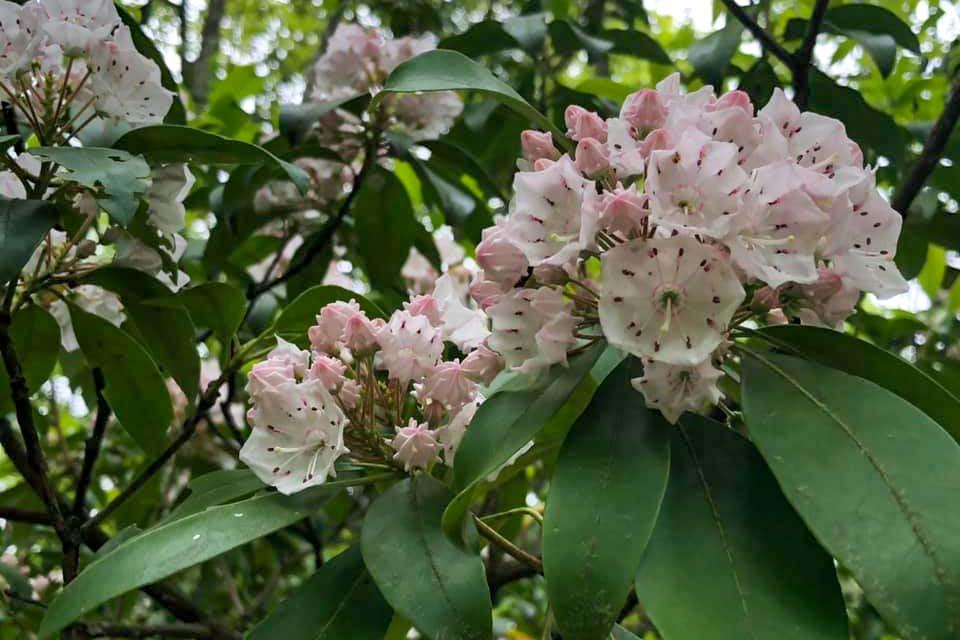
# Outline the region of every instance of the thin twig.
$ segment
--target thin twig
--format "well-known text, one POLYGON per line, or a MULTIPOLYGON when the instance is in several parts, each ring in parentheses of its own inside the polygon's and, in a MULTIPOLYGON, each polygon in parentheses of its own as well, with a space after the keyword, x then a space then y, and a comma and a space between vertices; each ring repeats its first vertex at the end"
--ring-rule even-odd
POLYGON ((801 46, 794 55, 794 64, 791 69, 793 77, 794 93, 794 101, 800 110, 806 109, 809 98, 809 79, 815 45, 818 36, 823 26, 826 11, 830 0, 817 0, 812 11, 801 46))
POLYGON ((78 517, 85 511, 86 497, 93 475, 93 471, 98 457, 111 413, 111 409, 103 393, 105 386, 105 381, 102 371, 98 368, 94 368, 92 372, 98 407, 92 432, 85 442, 84 457, 81 473, 76 490, 72 513, 78 517))
POLYGON ((49 513, 22 509, 11 507, 0 506, 0 518, 9 521, 27 524, 50 525, 53 523, 49 513))
POLYGON ((480 534, 513 558, 525 564, 539 573, 542 573, 543 569, 542 561, 536 556, 518 547, 508 540, 478 517, 474 515, 474 521, 480 534))
POLYGON ((903 217, 907 217, 909 208, 940 161, 950 137, 960 118, 960 79, 955 79, 952 84, 950 93, 944 108, 931 130, 922 150, 906 179, 902 183, 893 196, 891 204, 903 217))
POLYGON ((743 6, 739 5, 733 0, 722 0, 723 3, 730 12, 761 44, 764 48, 775 56, 791 69, 795 67, 795 61, 794 56, 775 40, 773 36, 757 23, 755 19, 747 12, 743 6))

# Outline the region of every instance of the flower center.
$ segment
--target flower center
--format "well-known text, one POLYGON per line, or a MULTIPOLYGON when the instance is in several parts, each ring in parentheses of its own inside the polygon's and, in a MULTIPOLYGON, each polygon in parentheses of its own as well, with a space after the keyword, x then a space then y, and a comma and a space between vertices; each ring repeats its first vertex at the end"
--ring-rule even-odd
POLYGON ((701 199, 699 191, 695 187, 689 186, 679 187, 673 194, 672 198, 674 205, 686 214, 697 213, 701 208, 701 199))
POLYGON ((670 283, 666 283, 657 287, 654 292, 654 304, 657 310, 664 315, 664 319, 660 329, 663 332, 667 332, 670 328, 672 317, 680 311, 685 302, 685 294, 680 288, 670 283))

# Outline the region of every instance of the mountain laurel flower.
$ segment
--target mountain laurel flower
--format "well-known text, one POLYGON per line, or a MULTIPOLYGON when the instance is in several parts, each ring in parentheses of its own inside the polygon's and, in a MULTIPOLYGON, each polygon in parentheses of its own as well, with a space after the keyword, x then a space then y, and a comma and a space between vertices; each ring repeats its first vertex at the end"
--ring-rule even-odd
POLYGON ((551 132, 544 132, 533 130, 526 130, 521 133, 521 148, 524 161, 531 166, 535 161, 543 158, 556 161, 560 158, 561 153, 554 145, 551 132))
POLYGON ((500 284, 506 288, 512 287, 519 279, 527 274, 529 263, 525 254, 510 238, 510 233, 503 223, 483 230, 481 242, 476 246, 476 261, 484 271, 485 277, 500 284))
POLYGON ((474 280, 470 285, 468 291, 472 300, 484 311, 497 302, 504 292, 504 288, 494 281, 484 279, 482 277, 474 280))
POLYGON ((402 464, 405 471, 409 472, 415 469, 426 469, 439 459, 441 447, 437 441, 433 432, 424 424, 419 423, 412 417, 406 427, 396 427, 396 434, 390 444, 395 451, 393 458, 396 462, 402 464))
POLYGON ((650 89, 643 89, 627 96, 620 112, 620 118, 628 123, 633 129, 633 138, 640 139, 653 130, 661 128, 665 122, 668 112, 664 99, 658 91, 650 89))
POLYGON ((575 105, 569 105, 565 111, 564 118, 568 131, 568 137, 576 141, 588 138, 594 138, 601 142, 606 142, 607 138, 606 122, 596 113, 575 105))
POLYGON ((440 361, 443 350, 443 343, 440 331, 424 316, 416 316, 404 310, 394 312, 389 321, 378 331, 377 338, 381 348, 380 357, 381 368, 386 369, 391 379, 395 380, 402 386, 427 376, 440 361))
POLYGON ((345 380, 344 375, 347 367, 343 362, 336 358, 331 356, 320 354, 315 354, 308 375, 312 379, 320 380, 329 392, 335 392, 341 387, 345 380))
POLYGON ((349 320, 353 317, 362 313, 359 305, 354 299, 348 302, 336 301, 325 305, 316 317, 316 324, 308 329, 308 336, 312 346, 315 350, 328 353, 336 353, 344 343, 344 331, 349 320))
POLYGON ((447 273, 436 280, 432 297, 436 300, 440 310, 440 321, 434 325, 440 328, 443 340, 453 343, 463 352, 467 352, 479 346, 489 335, 487 316, 481 310, 467 306, 468 291, 460 282, 447 273))
POLYGON ((691 365, 678 365, 647 359, 644 363, 643 376, 630 381, 634 388, 642 393, 648 407, 659 410, 669 422, 675 424, 683 413, 687 411, 702 413, 708 407, 717 403, 722 395, 716 383, 723 373, 715 368, 710 359, 691 365))
POLYGON ((344 345, 355 355, 362 355, 373 351, 377 346, 377 333, 384 323, 382 319, 371 320, 362 312, 351 316, 345 324, 342 336, 344 345))
POLYGON ((464 405, 447 423, 433 432, 436 440, 441 447, 444 461, 449 466, 453 466, 456 452, 481 403, 481 399, 476 399, 464 405))
POLYGON ((575 151, 575 165, 578 170, 589 177, 595 177, 599 176, 608 170, 610 166, 607 149, 606 145, 594 138, 584 138, 579 141, 575 151))
POLYGON ((291 494, 311 486, 324 483, 328 477, 336 477, 334 463, 339 457, 349 452, 342 439, 348 420, 321 380, 314 379, 298 383, 289 381, 266 391, 258 397, 248 416, 253 428, 240 453, 240 458, 262 481, 275 487, 282 493, 291 494))
POLYGON ((476 392, 476 384, 470 377, 459 360, 439 363, 424 379, 422 383, 415 384, 415 396, 423 407, 433 403, 439 404, 445 412, 452 415, 459 411, 465 404, 472 400, 476 392))
POLYGON ((703 361, 721 342, 734 313, 746 295, 729 260, 717 247, 703 243, 691 237, 679 235, 671 238, 638 239, 620 245, 602 254, 602 294, 599 301, 599 317, 604 334, 610 343, 634 355, 680 365, 692 365, 703 361))
POLYGON ((567 350, 574 346, 575 340, 573 333, 575 322, 572 312, 572 303, 564 297, 562 293, 550 287, 536 289, 516 289, 504 295, 498 303, 486 310, 492 322, 493 331, 488 341, 489 347, 500 354, 508 367, 528 373, 536 373, 555 363, 567 364, 567 350))

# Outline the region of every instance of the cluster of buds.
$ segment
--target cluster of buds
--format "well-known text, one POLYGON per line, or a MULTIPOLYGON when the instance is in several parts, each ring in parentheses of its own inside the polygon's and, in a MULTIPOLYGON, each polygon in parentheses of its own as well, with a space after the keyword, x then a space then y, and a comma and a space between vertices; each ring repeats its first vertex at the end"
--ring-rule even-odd
POLYGON ((568 353, 601 339, 644 361, 644 374, 633 382, 648 404, 675 422, 684 411, 702 411, 720 400, 719 380, 731 329, 750 318, 764 322, 801 322, 837 326, 851 313, 864 290, 883 298, 905 290, 905 283, 893 261, 902 220, 878 192, 873 171, 863 166, 863 155, 839 121, 799 109, 778 89, 765 107, 756 112, 746 93, 735 90, 717 98, 711 86, 683 94, 676 73, 656 86, 629 95, 618 117, 606 119, 575 105, 565 111, 568 136, 577 143, 573 156, 560 154, 549 133, 526 131, 508 215, 484 232, 476 257, 484 272, 471 286, 471 294, 492 320, 491 344, 512 368, 533 372, 566 360, 568 353))
POLYGON ((322 308, 309 332, 309 351, 278 338, 278 346, 251 370, 247 387, 251 406, 246 416, 253 429, 239 456, 262 480, 288 495, 336 476, 336 461, 345 455, 357 462, 395 465, 409 472, 439 463, 450 465, 467 427, 482 400, 480 385, 488 384, 503 366, 499 356, 483 344, 487 336, 485 317, 458 299, 446 275, 432 294, 416 296, 387 319, 369 317, 355 301, 331 303, 322 308), (454 347, 466 356, 445 360, 445 352, 454 347))

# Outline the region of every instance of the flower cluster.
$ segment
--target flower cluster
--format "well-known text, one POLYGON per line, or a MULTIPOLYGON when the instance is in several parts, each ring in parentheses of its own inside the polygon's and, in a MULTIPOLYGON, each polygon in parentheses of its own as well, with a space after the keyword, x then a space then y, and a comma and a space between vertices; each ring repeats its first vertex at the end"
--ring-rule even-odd
POLYGON ((67 139, 98 117, 136 124, 160 123, 172 104, 173 94, 162 87, 159 66, 136 51, 129 29, 124 25, 113 3, 108 0, 30 0, 22 5, 0 1, 0 88, 4 100, 14 105, 34 130, 49 138, 46 143, 67 139))
MULTIPOLYGON (((314 82, 311 100, 315 102, 335 101, 376 91, 392 70, 405 60, 435 48, 435 38, 429 34, 418 38, 408 37, 390 39, 377 29, 369 29, 353 24, 341 24, 334 32, 323 55, 316 62, 314 68, 314 82)), ((389 112, 393 128, 415 139, 435 138, 449 128, 462 109, 462 101, 452 91, 390 97, 385 107, 389 112)), ((348 114, 339 111, 331 118, 348 118, 348 114)))
POLYGON ((487 336, 486 320, 480 313, 467 307, 455 294, 447 276, 443 276, 432 294, 414 297, 388 319, 370 318, 355 301, 330 303, 322 308, 308 334, 311 350, 304 350, 278 338, 279 345, 251 370, 247 387, 251 405, 247 417, 253 431, 240 453, 241 459, 265 482, 289 494, 336 476, 336 460, 349 452, 352 461, 393 464, 406 470, 425 469, 441 460, 450 465, 464 433, 480 402, 479 385, 488 382, 501 370, 501 358, 482 344, 487 336), (468 354, 464 359, 444 360, 446 341, 468 354))
POLYGON ((515 370, 536 371, 555 363, 565 363, 568 353, 588 341, 604 340, 644 361, 644 375, 633 382, 649 404, 674 422, 685 411, 701 411, 721 398, 717 383, 730 329, 747 320, 814 323, 837 326, 852 312, 863 290, 884 298, 904 290, 906 285, 893 261, 902 220, 878 192, 873 171, 863 166, 863 155, 839 121, 799 109, 778 88, 767 105, 756 112, 746 93, 734 90, 717 98, 711 86, 683 94, 676 73, 656 86, 630 94, 617 117, 607 119, 575 105, 564 113, 569 136, 577 145, 572 155, 560 155, 549 132, 525 131, 522 137, 523 154, 508 215, 486 230, 475 254, 484 274, 471 285, 471 294, 492 319, 491 345, 515 370))

